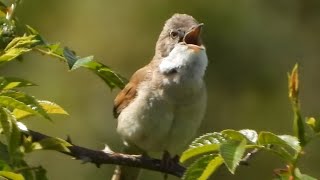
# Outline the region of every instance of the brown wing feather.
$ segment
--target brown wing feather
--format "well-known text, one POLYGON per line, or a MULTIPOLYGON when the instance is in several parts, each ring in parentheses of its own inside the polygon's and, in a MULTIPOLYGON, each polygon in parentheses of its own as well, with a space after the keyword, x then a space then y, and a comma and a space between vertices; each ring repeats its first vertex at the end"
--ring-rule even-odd
POLYGON ((118 117, 123 109, 128 106, 131 101, 136 97, 137 93, 137 88, 141 81, 145 80, 148 72, 148 66, 145 66, 134 73, 131 78, 128 84, 126 85, 124 89, 119 92, 114 101, 113 114, 115 118, 119 118, 118 117))

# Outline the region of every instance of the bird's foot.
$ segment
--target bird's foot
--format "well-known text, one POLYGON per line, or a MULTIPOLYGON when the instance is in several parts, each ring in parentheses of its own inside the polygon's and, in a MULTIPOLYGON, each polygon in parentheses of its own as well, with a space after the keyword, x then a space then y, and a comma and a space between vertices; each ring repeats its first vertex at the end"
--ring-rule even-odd
MULTIPOLYGON (((179 157, 180 156, 176 155, 172 157, 171 156, 169 152, 165 150, 162 156, 161 164, 160 165, 162 169, 168 169, 172 168, 173 165, 179 162, 179 157)), ((164 174, 164 179, 166 180, 168 178, 168 174, 164 174)))

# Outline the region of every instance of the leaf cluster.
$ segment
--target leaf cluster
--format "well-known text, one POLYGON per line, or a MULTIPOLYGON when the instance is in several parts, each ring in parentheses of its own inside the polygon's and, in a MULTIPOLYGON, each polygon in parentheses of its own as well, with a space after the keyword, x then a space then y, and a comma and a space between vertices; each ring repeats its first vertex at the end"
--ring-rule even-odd
MULTIPOLYGON (((34 167, 28 165, 24 158, 25 154, 38 150, 46 150, 69 151, 68 147, 70 144, 64 140, 57 138, 48 138, 35 142, 28 133, 28 129, 24 123, 29 117, 36 116, 52 121, 52 119, 48 114, 59 114, 68 115, 68 113, 56 103, 45 100, 40 100, 22 91, 22 87, 36 86, 36 84, 30 81, 15 77, 6 77, 0 76, 0 171, 0 179, 13 179, 17 180, 30 179, 46 179, 46 170, 40 166, 34 167)), ((30 26, 20 23, 14 15, 20 1, 17 0, 8 5, 0 1, 0 67, 11 61, 16 60, 22 61, 25 54, 32 52, 39 53, 56 58, 66 63, 70 70, 74 70, 80 67, 88 69, 96 74, 112 89, 116 87, 123 88, 126 82, 125 78, 112 70, 107 66, 94 60, 94 56, 82 57, 77 56, 75 52, 66 47, 62 47, 59 43, 49 43, 34 29, 30 26)))
POLYGON ((312 117, 308 118, 304 121, 300 113, 299 92, 298 65, 296 65, 288 75, 289 89, 289 98, 292 103, 293 115, 293 135, 277 135, 271 132, 263 131, 258 133, 254 130, 248 129, 239 130, 239 131, 229 129, 218 132, 208 133, 194 140, 186 151, 184 151, 180 159, 181 163, 193 160, 193 162, 188 168, 183 177, 184 180, 190 180, 195 179, 204 180, 209 178, 223 163, 231 173, 234 174, 237 168, 241 163, 243 161, 247 161, 250 156, 252 151, 266 151, 274 154, 286 164, 286 168, 276 171, 276 179, 289 179, 314 180, 315 178, 300 172, 297 164, 301 155, 305 154, 304 147, 312 140, 319 136, 320 132, 320 121, 312 117), (308 130, 306 126, 310 127, 308 132, 308 130))

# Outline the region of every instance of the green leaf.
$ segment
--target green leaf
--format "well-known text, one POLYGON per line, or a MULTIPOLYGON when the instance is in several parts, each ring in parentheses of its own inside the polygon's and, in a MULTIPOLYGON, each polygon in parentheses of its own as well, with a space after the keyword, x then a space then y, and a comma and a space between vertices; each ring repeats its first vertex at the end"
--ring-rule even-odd
POLYGON ((75 52, 71 50, 67 47, 65 47, 63 51, 63 55, 67 61, 67 63, 69 67, 69 69, 72 69, 73 66, 79 58, 79 57, 76 56, 75 52))
POLYGON ((245 152, 246 140, 244 139, 241 141, 230 140, 224 143, 220 146, 220 153, 222 157, 224 160, 224 162, 228 169, 232 174, 234 174, 237 167, 242 159, 243 156, 245 152))
POLYGON ((27 105, 22 102, 19 101, 11 97, 7 96, 1 96, 0 94, 0 105, 4 107, 8 107, 10 109, 18 109, 28 112, 32 114, 36 114, 37 112, 27 105))
POLYGON ((302 149, 301 148, 299 141, 296 137, 289 135, 279 135, 278 137, 282 139, 282 140, 286 142, 286 144, 296 151, 297 152, 298 152, 302 149))
POLYGON ((317 180, 317 179, 308 175, 304 174, 303 175, 297 167, 294 172, 295 176, 295 179, 302 180, 317 180))
POLYGON ((249 142, 254 143, 254 144, 257 143, 258 137, 258 133, 254 130, 248 129, 245 129, 238 131, 245 136, 249 142))
POLYGON ((0 63, 2 63, 10 61, 27 52, 31 51, 31 48, 38 44, 39 42, 35 37, 34 35, 26 35, 19 37, 15 37, 6 47, 2 53, 0 57, 0 63))
MULTIPOLYGON (((37 100, 40 106, 44 109, 46 113, 50 114, 54 114, 69 115, 63 108, 56 104, 52 102, 43 100, 37 100)), ((33 114, 22 110, 16 109, 13 112, 13 113, 18 120, 29 117, 33 115, 35 114, 33 114)))
POLYGON ((314 132, 315 133, 319 133, 320 131, 320 121, 316 119, 313 117, 309 117, 308 119, 307 117, 306 123, 314 132))
POLYGON ((73 145, 64 140, 59 138, 47 138, 40 141, 36 142, 33 143, 33 149, 36 150, 42 150, 40 149, 47 150, 53 150, 65 152, 69 152, 71 151, 67 148, 73 145))
POLYGON ((199 178, 198 180, 205 180, 209 179, 210 176, 222 165, 224 161, 222 157, 219 155, 217 156, 209 162, 207 166, 204 170, 202 174, 199 178))
POLYGON ((12 180, 24 180, 24 177, 20 174, 12 172, 6 171, 0 171, 0 177, 1 177, 12 180))
POLYGON ((10 49, 20 48, 24 48, 29 49, 36 45, 36 44, 40 42, 36 39, 35 40, 35 35, 25 35, 23 36, 14 38, 6 47, 4 50, 7 51, 10 49))
MULTIPOLYGON (((9 154, 7 145, 3 144, 0 140, 0 156, 3 161, 8 162, 9 162, 9 154)), ((0 118, 2 118, 1 114, 0 113, 0 118)))
POLYGON ((261 146, 262 145, 266 146, 266 150, 268 150, 278 155, 284 159, 282 160, 284 160, 291 163, 294 161, 294 155, 301 152, 297 151, 301 148, 296 144, 298 143, 295 138, 292 138, 286 135, 287 136, 278 136, 272 133, 268 132, 260 132, 258 142, 261 146), (294 154, 289 153, 289 151, 292 151, 294 154), (269 145, 273 145, 274 146, 269 146, 269 145))
POLYGON ((0 122, 7 140, 9 154, 12 159, 12 161, 19 160, 20 160, 20 151, 19 147, 21 143, 21 135, 16 123, 17 123, 15 118, 11 113, 10 111, 4 108, 0 108, 0 122))
POLYGON ((0 77, 0 90, 6 90, 15 88, 20 87, 31 86, 35 86, 37 85, 29 81, 23 79, 12 77, 0 77))
POLYGON ((7 162, 7 161, 2 160, 3 157, 1 155, 0 164, 0 171, 11 171, 11 167, 10 166, 7 162))
POLYGON ((69 60, 69 64, 72 64, 71 69, 72 70, 74 70, 80 67, 83 67, 91 70, 96 74, 112 89, 115 87, 119 87, 122 90, 127 82, 127 80, 119 74, 110 69, 109 67, 103 64, 93 60, 93 56, 89 56, 89 57, 82 58, 75 61, 72 59, 69 60))
POLYGON ((69 115, 62 107, 55 103, 49 101, 43 100, 38 100, 38 102, 47 113, 52 114, 58 114, 69 115))
POLYGON ((266 145, 270 144, 275 145, 292 150, 296 153, 298 153, 301 149, 301 145, 300 147, 299 142, 296 137, 288 135, 282 135, 278 136, 270 132, 268 132, 262 131, 261 133, 260 131, 258 142, 262 145, 266 145))
POLYGON ((35 98, 26 94, 22 92, 14 91, 9 91, 1 93, 4 96, 8 96, 13 98, 21 102, 22 102, 30 107, 40 115, 45 118, 49 120, 51 120, 51 119, 44 109, 42 107, 35 98))
POLYGON ((30 51, 31 51, 31 49, 25 48, 12 48, 10 49, 6 51, 5 50, 5 54, 2 54, 0 57, 0 64, 6 62, 10 61, 16 58, 21 55, 30 51))
POLYGON ((215 155, 205 155, 199 158, 193 163, 188 167, 185 173, 182 178, 182 180, 193 180, 198 179, 202 175, 204 170, 208 165, 215 157, 215 155))
POLYGON ((183 152, 180 158, 180 162, 182 163, 193 157, 206 153, 213 153, 214 151, 218 151, 221 143, 224 142, 225 142, 225 138, 220 134, 222 133, 213 132, 215 133, 209 133, 199 137, 200 138, 197 138, 192 142, 187 150, 183 152))

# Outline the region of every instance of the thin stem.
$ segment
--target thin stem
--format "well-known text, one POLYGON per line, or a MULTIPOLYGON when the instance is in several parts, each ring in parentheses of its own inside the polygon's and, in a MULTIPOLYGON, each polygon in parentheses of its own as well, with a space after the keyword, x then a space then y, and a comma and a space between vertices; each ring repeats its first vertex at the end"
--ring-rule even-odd
POLYGON ((32 49, 41 53, 41 54, 45 54, 49 56, 51 56, 55 58, 57 58, 61 60, 66 61, 66 59, 64 57, 57 54, 50 52, 52 51, 47 51, 40 48, 34 48, 32 49))

